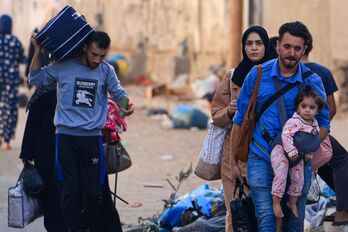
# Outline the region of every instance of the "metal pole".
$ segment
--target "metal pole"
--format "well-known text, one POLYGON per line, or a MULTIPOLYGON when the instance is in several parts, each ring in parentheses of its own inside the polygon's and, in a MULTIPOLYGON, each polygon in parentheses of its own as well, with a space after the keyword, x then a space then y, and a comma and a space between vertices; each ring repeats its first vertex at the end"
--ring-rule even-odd
POLYGON ((249 25, 262 25, 262 0, 249 0, 249 25))
POLYGON ((231 0, 231 67, 234 67, 240 62, 241 58, 241 41, 243 22, 243 1, 241 0, 231 0))

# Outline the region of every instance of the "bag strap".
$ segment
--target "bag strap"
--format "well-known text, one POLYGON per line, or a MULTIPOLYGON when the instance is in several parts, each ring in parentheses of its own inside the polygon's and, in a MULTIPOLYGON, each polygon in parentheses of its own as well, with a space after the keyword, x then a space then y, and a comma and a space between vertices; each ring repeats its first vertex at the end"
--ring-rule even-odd
POLYGON ((235 184, 235 186, 233 194, 233 198, 234 200, 237 190, 239 191, 238 196, 239 199, 243 198, 243 195, 246 199, 247 196, 245 192, 244 193, 243 185, 249 186, 245 183, 241 183, 239 179, 240 178, 237 178, 235 184))
MULTIPOLYGON (((287 85, 275 93, 274 95, 267 99, 257 116, 257 120, 255 121, 258 121, 266 109, 276 100, 281 96, 285 94, 287 92, 294 87, 298 85, 298 82, 296 82, 287 85)), ((302 80, 304 80, 313 74, 313 72, 309 70, 308 70, 302 74, 302 80)))
POLYGON ((230 79, 230 83, 229 81, 230 85, 230 101, 232 101, 232 86, 233 84, 232 79, 234 72, 235 69, 231 69, 230 72, 231 72, 230 79))
POLYGON ((110 194, 112 194, 112 195, 126 204, 129 205, 129 202, 128 202, 114 193, 111 191, 110 190, 110 194))
MULTIPOLYGON (((283 100, 283 95, 291 89, 299 84, 298 82, 293 83, 289 84, 282 88, 282 89, 278 90, 280 87, 280 81, 276 78, 274 78, 275 83, 277 92, 267 100, 266 101, 263 106, 258 115, 256 121, 258 121, 266 109, 276 100, 281 97, 283 100)), ((278 104, 280 115, 281 124, 282 128, 285 124, 286 120, 286 111, 285 107, 284 100, 280 101, 278 101, 278 104)), ((271 137, 267 131, 262 127, 264 126, 260 126, 261 130, 261 134, 264 139, 267 143, 271 144, 273 139, 271 137)), ((304 80, 313 74, 313 72, 309 70, 308 70, 302 74, 302 80, 304 80)))
MULTIPOLYGON (((280 114, 279 116, 281 128, 283 128, 287 120, 286 111, 283 95, 278 97, 280 98, 277 100, 279 112, 280 114)), ((277 91, 281 90, 280 89, 280 80, 277 78, 273 78, 274 83, 277 91)))
MULTIPOLYGON (((261 65, 257 65, 258 73, 255 85, 253 91, 251 98, 256 104, 257 97, 258 95, 258 92, 260 84, 261 76, 262 72, 262 68, 261 65)), ((255 103, 253 106, 254 109, 256 106, 256 105, 255 103)))
POLYGON ((17 180, 16 185, 17 187, 20 183, 21 181, 22 183, 24 172, 24 164, 23 167, 17 180))
POLYGON ((235 197, 237 190, 239 190, 238 197, 239 199, 240 197, 240 199, 244 197, 245 198, 247 198, 248 197, 243 187, 245 187, 249 189, 250 191, 250 187, 247 182, 246 177, 243 177, 243 182, 238 178, 236 179, 235 186, 233 193, 232 198, 235 199, 235 197))
POLYGON ((116 196, 117 188, 118 176, 118 172, 116 172, 115 175, 114 191, 115 194, 114 199, 114 204, 116 208, 116 196))

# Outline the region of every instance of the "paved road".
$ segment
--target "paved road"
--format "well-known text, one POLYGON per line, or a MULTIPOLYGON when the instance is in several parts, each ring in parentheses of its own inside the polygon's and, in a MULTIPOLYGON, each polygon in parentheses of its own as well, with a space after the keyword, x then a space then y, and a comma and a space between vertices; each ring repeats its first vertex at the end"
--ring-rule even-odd
MULTIPOLYGON (((19 231, 19 229, 8 228, 7 223, 7 191, 9 187, 14 186, 15 182, 22 167, 22 165, 18 158, 20 145, 24 128, 26 117, 24 110, 20 110, 18 128, 17 127, 16 140, 12 144, 12 150, 6 152, 0 149, 0 232, 8 232, 19 231)), ((348 147, 348 119, 343 119, 334 121, 332 125, 332 134, 346 147, 348 147)), ((29 232, 39 232, 44 231, 42 224, 43 222, 42 217, 26 227, 20 231, 29 232)))
POLYGON ((22 164, 18 158, 19 156, 19 150, 21 142, 25 124, 26 116, 25 112, 21 108, 19 115, 19 120, 16 134, 16 138, 11 144, 12 150, 8 151, 4 151, 0 149, 0 232, 12 232, 16 231, 31 232, 38 232, 45 231, 43 227, 43 219, 41 218, 37 220, 21 230, 7 227, 7 201, 8 203, 7 194, 8 188, 14 186, 20 172, 22 168, 22 164))

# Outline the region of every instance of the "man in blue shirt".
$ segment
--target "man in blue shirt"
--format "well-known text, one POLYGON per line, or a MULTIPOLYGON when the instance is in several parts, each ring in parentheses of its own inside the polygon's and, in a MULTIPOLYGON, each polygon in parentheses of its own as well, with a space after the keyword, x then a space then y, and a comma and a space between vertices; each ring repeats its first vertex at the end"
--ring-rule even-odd
MULTIPOLYGON (((290 118, 296 110, 295 105, 295 98, 301 86, 310 84, 323 98, 326 101, 325 91, 320 77, 313 73, 303 81, 302 76, 309 69, 300 62, 302 56, 305 51, 309 36, 309 32, 307 28, 303 23, 297 21, 283 24, 279 30, 279 40, 277 44, 277 50, 280 57, 262 64, 262 72, 257 99, 256 111, 259 112, 266 101, 268 99, 275 94, 274 77, 280 81, 280 88, 292 83, 298 83, 298 85, 291 89, 282 96, 283 97, 287 118, 290 118)), ((263 231, 267 232, 276 231, 276 219, 273 212, 271 191, 273 178, 274 176, 270 161, 270 155, 272 148, 269 142, 261 134, 262 130, 268 132, 270 138, 274 139, 280 133, 282 129, 277 101, 276 101, 268 107, 257 122, 253 135, 252 141, 249 145, 250 150, 247 163, 248 173, 248 182, 250 186, 258 223, 259 231, 263 231)), ((299 216, 297 219, 286 206, 288 196, 284 196, 282 203, 284 215, 283 222, 283 231, 303 231, 303 224, 305 213, 306 196, 310 186, 311 176, 311 161, 307 161, 304 167, 304 177, 305 181, 302 192, 297 204, 299 212, 299 216)), ((233 120, 232 137, 232 147, 233 147, 239 135, 241 125, 256 82, 257 70, 255 66, 250 72, 244 82, 237 103, 238 110, 233 120)), ((320 135, 321 139, 325 138, 330 128, 329 110, 327 104, 322 111, 316 117, 320 127, 320 135)), ((232 153, 231 165, 233 170, 233 178, 237 178, 240 174, 238 167, 233 148, 232 153)))

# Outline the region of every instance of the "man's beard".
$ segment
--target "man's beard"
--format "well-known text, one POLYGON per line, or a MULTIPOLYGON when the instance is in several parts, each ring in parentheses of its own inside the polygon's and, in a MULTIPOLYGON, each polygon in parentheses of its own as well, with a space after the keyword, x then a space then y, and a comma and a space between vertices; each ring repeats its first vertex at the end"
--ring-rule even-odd
POLYGON ((287 57, 283 58, 280 58, 280 59, 282 63, 286 68, 291 69, 297 66, 297 65, 300 60, 301 59, 296 59, 292 57, 287 57), (292 61, 296 61, 293 63, 286 63, 286 60, 292 61))
POLYGON ((92 64, 87 60, 86 62, 88 67, 92 69, 96 69, 99 65, 99 64, 94 65, 92 64))
POLYGON ((84 56, 84 59, 87 66, 91 69, 96 69, 99 65, 101 63, 96 64, 98 63, 93 63, 96 65, 94 65, 88 60, 87 56, 84 56))

